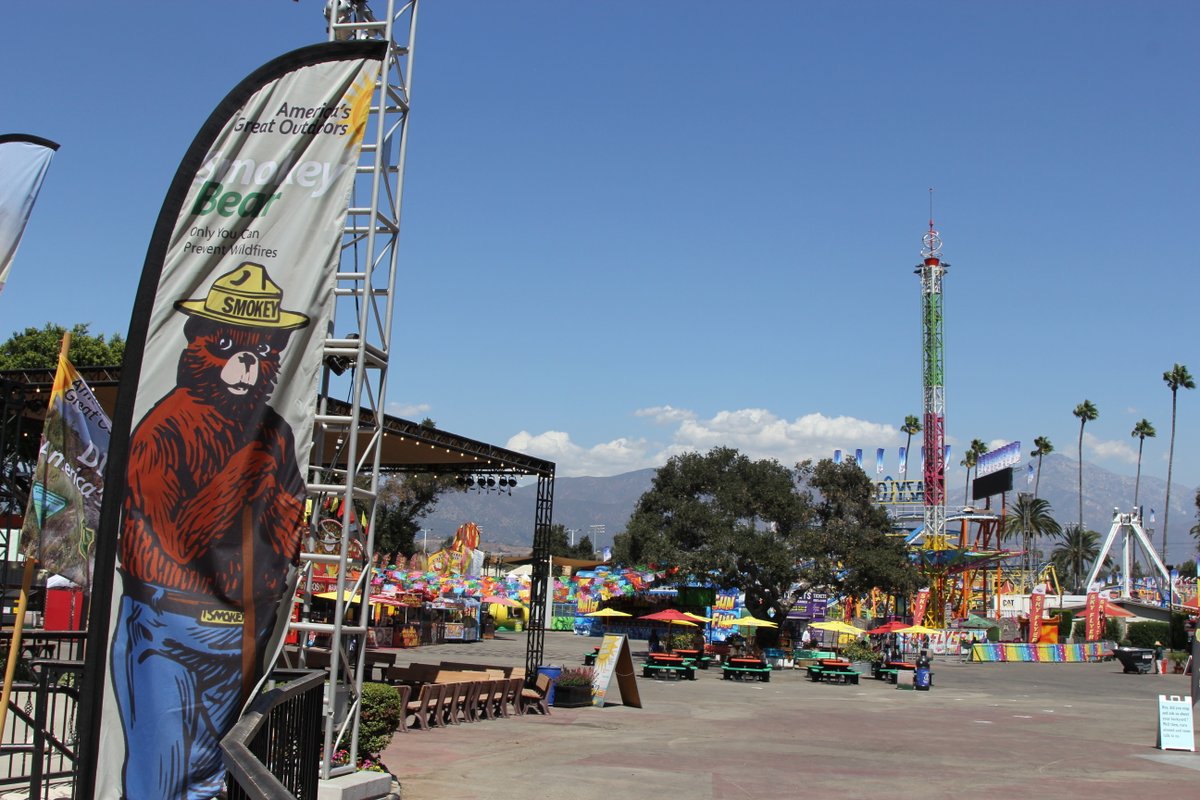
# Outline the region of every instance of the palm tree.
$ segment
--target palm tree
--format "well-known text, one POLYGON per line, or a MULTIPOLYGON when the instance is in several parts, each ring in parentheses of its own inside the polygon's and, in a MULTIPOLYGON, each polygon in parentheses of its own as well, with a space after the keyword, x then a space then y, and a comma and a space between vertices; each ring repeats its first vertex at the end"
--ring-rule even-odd
POLYGON ((1172 409, 1167 481, 1162 541, 1162 559, 1166 564, 1167 556, 1167 539, 1173 460, 1173 449, 1176 427, 1176 409, 1177 393, 1180 388, 1195 389, 1195 383, 1186 366, 1176 363, 1171 370, 1163 373, 1163 379, 1172 393, 1172 409))
POLYGON ((1145 418, 1136 423, 1130 435, 1139 438, 1139 448, 1135 484, 1134 509, 1137 510, 1140 482, 1140 467, 1144 442, 1144 438, 1152 438, 1156 437, 1156 431, 1153 425, 1145 418))
POLYGON ((968 447, 960 464, 966 468, 966 484, 964 492, 964 505, 970 505, 969 492, 971 468, 975 468, 977 478, 977 469, 979 457, 987 452, 987 445, 982 440, 974 439, 968 447))
POLYGON ((969 505, 969 490, 971 469, 977 465, 977 456, 973 450, 968 448, 965 453, 962 461, 960 461, 960 465, 965 467, 966 475, 964 489, 964 506, 969 505))
POLYGON ((911 446, 911 440, 913 435, 922 431, 922 426, 918 417, 913 415, 906 415, 904 423, 900 428, 900 431, 907 434, 905 453, 903 465, 901 472, 907 480, 907 469, 908 457, 911 446))
POLYGON ((1068 527, 1062 539, 1062 544, 1052 553, 1052 561, 1059 570, 1073 576, 1072 588, 1079 591, 1081 578, 1085 568, 1093 563, 1099 553, 1099 534, 1094 531, 1086 530, 1081 527, 1072 525, 1068 527))
POLYGON ((1034 544, 1039 537, 1058 538, 1062 533, 1060 525, 1052 516, 1050 502, 1037 498, 1027 493, 1020 493, 1016 502, 1011 508, 1005 521, 1004 534, 1009 537, 1021 533, 1026 575, 1028 578, 1032 569, 1032 552, 1034 544))
POLYGON ((1035 449, 1030 453, 1031 457, 1037 457, 1038 461, 1035 482, 1034 493, 1034 497, 1037 498, 1040 482, 1040 471, 1042 463, 1042 457, 1053 452, 1055 447, 1047 437, 1036 437, 1034 441, 1035 449))
POLYGON ((1074 408, 1073 415, 1080 419, 1080 430, 1078 447, 1079 469, 1078 487, 1079 507, 1079 515, 1077 527, 1083 531, 1083 500, 1082 477, 1082 442, 1085 423, 1098 418, 1098 411, 1095 405, 1086 399, 1074 408))

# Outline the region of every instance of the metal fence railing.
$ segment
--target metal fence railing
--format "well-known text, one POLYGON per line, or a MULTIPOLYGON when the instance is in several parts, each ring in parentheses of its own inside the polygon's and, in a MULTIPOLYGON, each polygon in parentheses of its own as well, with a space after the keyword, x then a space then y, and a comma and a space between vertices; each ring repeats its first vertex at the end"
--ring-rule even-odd
POLYGON ((83 671, 83 662, 70 660, 32 659, 24 662, 23 679, 14 683, 4 730, 0 734, 0 789, 24 788, 30 800, 54 797, 69 797, 73 792, 76 770, 77 724, 79 687, 83 671))
POLYGON ((278 685, 257 698, 221 744, 225 765, 229 772, 229 800, 316 800, 323 735, 323 701, 326 671, 289 670, 279 669, 272 672, 272 679, 278 685))

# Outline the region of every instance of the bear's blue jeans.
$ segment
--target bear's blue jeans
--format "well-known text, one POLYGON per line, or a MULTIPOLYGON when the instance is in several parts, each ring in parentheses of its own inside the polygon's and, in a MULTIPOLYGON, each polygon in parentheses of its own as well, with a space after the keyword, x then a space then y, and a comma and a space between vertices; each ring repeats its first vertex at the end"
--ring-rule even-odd
POLYGON ((232 725, 238 712, 242 680, 242 626, 238 624, 208 624, 198 621, 197 615, 158 610, 151 604, 125 595, 121 599, 112 652, 113 681, 125 736, 124 795, 129 800, 208 800, 223 790, 225 775, 218 741, 232 725))

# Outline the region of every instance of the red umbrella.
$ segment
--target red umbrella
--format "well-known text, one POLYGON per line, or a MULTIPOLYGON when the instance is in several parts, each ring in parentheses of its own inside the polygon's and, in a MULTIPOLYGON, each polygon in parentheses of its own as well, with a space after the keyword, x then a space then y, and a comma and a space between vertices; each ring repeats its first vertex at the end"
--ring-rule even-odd
MULTIPOLYGON (((695 619, 682 612, 675 609, 665 609, 661 611, 639 617, 638 619, 650 621, 663 622, 668 623, 668 632, 671 625, 678 624, 697 627, 698 624, 695 619)), ((668 651, 671 649, 669 640, 667 646, 668 651)))
POLYGON ((646 620, 667 622, 669 623, 676 622, 696 624, 696 620, 684 613, 675 609, 666 609, 655 613, 639 617, 639 619, 646 620))
POLYGON ((897 620, 893 620, 875 628, 867 630, 866 633, 872 635, 893 633, 901 629, 909 627, 908 623, 905 623, 897 620))
POLYGON ((1112 617, 1132 617, 1137 616, 1130 612, 1106 599, 1104 602, 1102 611, 1105 616, 1112 617))

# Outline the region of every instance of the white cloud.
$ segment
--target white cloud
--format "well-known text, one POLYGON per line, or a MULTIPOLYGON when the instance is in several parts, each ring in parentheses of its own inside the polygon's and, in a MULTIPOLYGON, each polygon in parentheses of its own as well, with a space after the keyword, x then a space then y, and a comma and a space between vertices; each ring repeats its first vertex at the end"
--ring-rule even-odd
POLYGON ((1137 459, 1137 448, 1131 444, 1132 439, 1107 441, 1098 438, 1089 433, 1084 432, 1083 442, 1086 450, 1097 458, 1106 459, 1112 459, 1136 465, 1137 459))
MULTIPOLYGON (((788 467, 802 460, 829 458, 836 448, 851 453, 857 448, 864 449, 864 460, 873 464, 875 447, 894 446, 904 438, 894 426, 844 416, 832 417, 815 412, 792 420, 781 419, 767 409, 743 409, 719 412, 708 419, 700 419, 693 411, 664 406, 636 411, 635 416, 647 418, 659 425, 675 425, 672 441, 653 444, 643 439, 623 437, 587 448, 574 443, 566 432, 550 431, 536 435, 523 431, 510 439, 505 447, 557 462, 559 474, 566 476, 606 476, 663 464, 673 455, 693 451, 705 452, 717 446, 731 447, 754 459, 774 458, 788 467)), ((898 454, 893 448, 887 458, 897 460, 898 454)))
POLYGON ((645 440, 620 438, 588 448, 573 443, 566 432, 550 431, 537 435, 522 431, 507 440, 506 448, 555 462, 557 466, 557 474, 566 477, 614 475, 661 464, 650 455, 645 440))
POLYGON ((846 416, 831 417, 815 412, 792 420, 781 419, 766 409, 741 409, 734 411, 721 411, 708 420, 686 420, 677 428, 672 450, 690 449, 703 451, 718 446, 730 446, 753 458, 774 458, 787 465, 809 458, 817 459, 830 457, 836 448, 852 453, 855 448, 862 448, 865 455, 876 447, 895 443, 899 434, 895 427, 846 416))
POLYGON ((408 404, 396 403, 389 403, 387 409, 389 415, 396 416, 413 421, 420 422, 422 417, 428 414, 431 409, 430 405, 426 403, 412 403, 408 404))
POLYGON ((696 418, 695 412, 684 409, 678 409, 667 405, 635 410, 634 416, 650 418, 654 424, 662 426, 696 418))

